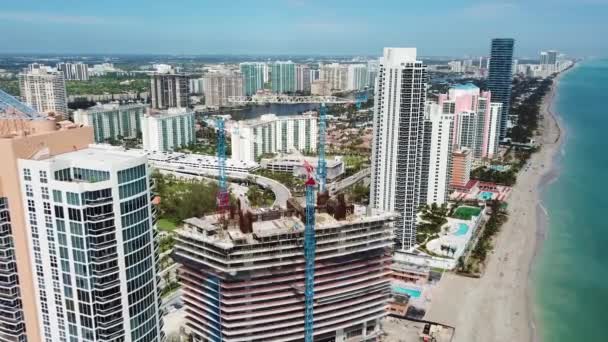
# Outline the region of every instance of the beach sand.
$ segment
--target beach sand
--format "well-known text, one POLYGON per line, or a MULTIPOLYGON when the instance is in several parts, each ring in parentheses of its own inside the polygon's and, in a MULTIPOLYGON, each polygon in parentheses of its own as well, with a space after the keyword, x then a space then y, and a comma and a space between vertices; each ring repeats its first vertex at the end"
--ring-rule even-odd
POLYGON ((531 270, 535 254, 546 233, 546 216, 540 200, 540 189, 555 177, 554 159, 560 148, 562 136, 558 121, 551 111, 552 104, 558 79, 556 79, 552 89, 544 99, 541 108, 541 136, 537 137, 537 141, 543 144, 541 150, 532 156, 528 166, 523 169, 508 201, 509 219, 503 226, 495 241, 494 252, 490 255, 485 273, 481 279, 467 278, 447 272, 433 292, 433 300, 425 319, 453 326, 456 330, 454 342, 489 342, 538 341, 533 314, 533 289, 530 278, 531 270))

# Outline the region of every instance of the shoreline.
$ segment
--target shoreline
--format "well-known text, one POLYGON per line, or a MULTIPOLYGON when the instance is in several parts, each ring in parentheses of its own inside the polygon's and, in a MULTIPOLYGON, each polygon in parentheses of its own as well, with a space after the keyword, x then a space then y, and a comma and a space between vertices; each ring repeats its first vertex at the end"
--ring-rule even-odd
POLYGON ((557 127, 557 135, 553 141, 544 141, 543 146, 551 146, 553 155, 551 162, 551 167, 543 174, 538 183, 537 188, 537 192, 538 202, 536 206, 537 223, 536 240, 535 248, 533 257, 530 263, 528 282, 528 291, 529 311, 532 317, 531 324, 532 336, 533 341, 543 341, 542 336, 542 326, 539 321, 535 292, 536 286, 534 275, 538 264, 541 251, 549 233, 550 216, 543 201, 543 194, 551 184, 558 179, 561 171, 560 164, 562 156, 560 152, 566 142, 567 132, 564 127, 563 120, 558 112, 554 109, 557 103, 559 83, 563 76, 577 67, 577 63, 570 68, 558 74, 554 80, 551 91, 543 101, 541 112, 543 115, 543 129, 548 120, 557 127))
POLYGON ((535 286, 533 276, 538 257, 548 230, 548 218, 542 202, 541 192, 559 175, 558 159, 565 134, 557 114, 553 110, 560 78, 572 68, 559 74, 555 79, 550 91, 543 99, 539 108, 540 120, 540 135, 536 137, 542 146, 539 151, 531 156, 527 166, 522 169, 508 201, 509 218, 495 238, 493 252, 489 255, 484 275, 479 279, 467 278, 448 272, 433 291, 433 301, 427 314, 426 319, 447 324, 456 328, 454 342, 484 341, 540 341, 540 331, 535 311, 535 286))

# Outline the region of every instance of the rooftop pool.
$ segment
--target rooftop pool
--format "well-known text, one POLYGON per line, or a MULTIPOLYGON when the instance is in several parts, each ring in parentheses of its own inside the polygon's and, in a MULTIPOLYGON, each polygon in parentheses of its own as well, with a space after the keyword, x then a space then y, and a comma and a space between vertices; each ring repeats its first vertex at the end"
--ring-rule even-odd
POLYGON ((466 235, 469 229, 469 227, 467 224, 463 223, 459 223, 459 225, 458 230, 452 235, 457 236, 461 236, 466 235))

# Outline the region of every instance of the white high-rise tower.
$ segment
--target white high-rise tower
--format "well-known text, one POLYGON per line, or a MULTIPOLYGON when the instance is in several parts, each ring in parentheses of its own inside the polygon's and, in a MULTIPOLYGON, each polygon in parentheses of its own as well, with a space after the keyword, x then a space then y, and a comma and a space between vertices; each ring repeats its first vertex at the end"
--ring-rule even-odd
POLYGON ((395 236, 398 249, 410 250, 416 244, 416 213, 420 200, 421 186, 423 139, 423 124, 426 95, 426 69, 421 61, 416 61, 416 48, 385 48, 380 64, 376 84, 374 116, 374 136, 372 148, 372 167, 371 206, 383 210, 397 212, 400 216, 395 223, 395 236))

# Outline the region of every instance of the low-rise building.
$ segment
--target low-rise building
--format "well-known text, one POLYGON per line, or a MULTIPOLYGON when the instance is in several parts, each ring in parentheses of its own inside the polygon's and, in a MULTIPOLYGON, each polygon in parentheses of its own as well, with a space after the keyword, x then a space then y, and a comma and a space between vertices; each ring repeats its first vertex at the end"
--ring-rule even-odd
MULTIPOLYGON (((280 155, 273 158, 262 158, 260 164, 262 168, 275 172, 281 172, 290 173, 297 177, 305 178, 308 174, 305 163, 307 163, 313 167, 313 171, 315 174, 318 163, 318 157, 308 157, 297 155, 280 155)), ((331 182, 345 173, 345 165, 341 157, 336 157, 332 159, 328 158, 326 160, 327 180, 331 182)))

